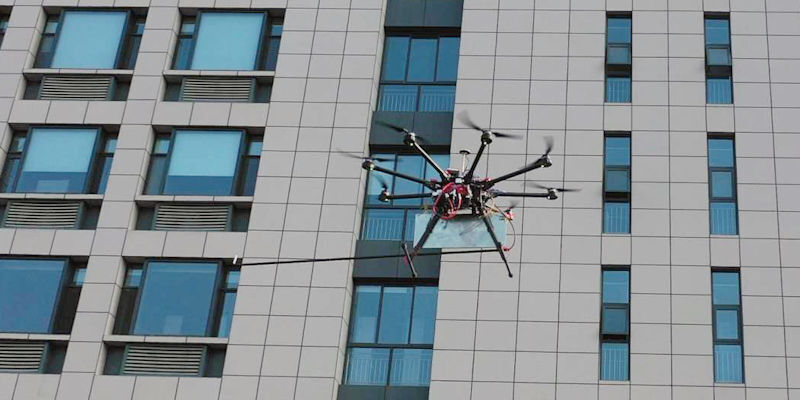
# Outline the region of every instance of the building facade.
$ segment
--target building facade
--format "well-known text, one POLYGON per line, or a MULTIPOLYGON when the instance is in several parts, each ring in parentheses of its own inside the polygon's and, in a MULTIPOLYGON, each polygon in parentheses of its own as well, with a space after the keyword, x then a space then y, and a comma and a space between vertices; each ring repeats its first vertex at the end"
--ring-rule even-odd
POLYGON ((273 399, 800 400, 800 73, 800 0, 1 0, 0 5, 0 115, 3 170, 0 183, 0 399, 171 399, 273 399), (516 204, 514 226, 506 242, 513 279, 496 253, 419 256, 416 279, 401 258, 268 264, 273 261, 399 254, 401 242, 414 240, 414 219, 429 200, 379 201, 382 185, 397 193, 423 193, 419 184, 363 170, 361 156, 417 177, 434 173, 383 121, 413 129, 437 163, 459 167, 461 149, 477 150, 480 135, 459 117, 466 114, 479 125, 520 137, 496 139, 477 168, 479 176, 499 176, 538 159, 553 138, 552 165, 498 184, 501 190, 537 192, 539 185, 582 189, 553 199, 529 198, 516 204))

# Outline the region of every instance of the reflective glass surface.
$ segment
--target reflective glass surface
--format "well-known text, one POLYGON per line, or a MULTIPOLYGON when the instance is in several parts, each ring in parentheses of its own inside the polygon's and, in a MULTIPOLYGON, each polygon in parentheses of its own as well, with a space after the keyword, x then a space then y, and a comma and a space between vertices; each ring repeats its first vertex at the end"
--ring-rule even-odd
POLYGON ((223 306, 219 324, 218 332, 217 337, 229 337, 230 332, 237 293, 235 292, 228 292, 224 294, 222 299, 223 303, 223 306))
POLYGON ((417 85, 381 85, 380 90, 381 91, 378 111, 385 111, 408 112, 416 111, 417 107, 417 100, 419 88, 417 85))
POLYGON ((437 56, 437 48, 438 40, 433 38, 415 38, 411 40, 411 46, 408 65, 408 70, 407 81, 414 82, 430 82, 434 81, 436 68, 437 56))
POLYGON ((373 385, 384 386, 387 382, 389 371, 390 349, 380 348, 348 348, 345 383, 351 385, 373 385))
POLYGON ((420 86, 420 95, 418 111, 425 112, 449 112, 453 111, 455 100, 455 86, 449 85, 445 86, 433 85, 428 86, 420 86))
POLYGON ((606 77, 606 102, 612 102, 627 103, 631 102, 631 77, 606 77))
POLYGON ((367 240, 399 240, 403 237, 404 217, 404 210, 400 209, 369 209, 365 211, 362 233, 362 239, 367 240))
POLYGON ((606 270, 602 272, 603 286, 603 296, 602 294, 603 303, 620 303, 624 304, 629 303, 629 279, 630 275, 629 271, 621 270, 606 270))
POLYGON ((28 146, 25 153, 22 171, 16 190, 18 192, 80 193, 84 191, 88 173, 94 153, 95 144, 98 134, 97 129, 45 128, 36 128, 31 130, 28 146))
POLYGON ((739 325, 738 310, 724 309, 717 309, 715 312, 715 339, 722 340, 739 340, 739 325))
POLYGON ((724 235, 736 235, 738 232, 738 220, 736 203, 732 202, 715 202, 710 203, 711 234, 724 235))
POLYGON ((708 139, 708 154, 709 166, 714 167, 734 167, 734 161, 733 140, 729 139, 708 139))
POLYGON ((610 136, 605 138, 605 164, 608 166, 630 166, 631 162, 631 144, 630 137, 620 137, 610 136))
POLYGON ((134 328, 134 335, 160 335, 205 336, 208 330, 212 304, 214 297, 219 267, 216 263, 186 262, 151 262, 147 265, 134 328))
MULTIPOLYGON (((427 162, 420 156, 414 155, 401 155, 397 156, 396 171, 415 177, 424 177, 427 162)), ((422 185, 405 179, 395 179, 394 186, 394 193, 399 194, 413 194, 422 192, 422 185)), ((392 201, 394 205, 416 205, 421 203, 421 199, 400 199, 392 201)))
POLYGON ((456 37, 443 37, 439 39, 439 45, 436 78, 437 81, 456 81, 457 77, 458 64, 459 56, 460 38, 456 37))
POLYGON ((731 77, 724 77, 722 78, 708 78, 706 86, 707 90, 707 103, 712 104, 732 104, 732 99, 733 95, 731 77))
POLYGON ((631 43, 631 33, 632 21, 630 17, 609 17, 607 23, 608 43, 631 43))
MULTIPOLYGON (((385 184, 390 192, 392 189, 393 176, 381 172, 375 171, 370 171, 369 175, 367 191, 367 197, 366 202, 369 204, 386 204, 379 201, 378 198, 385 184)), ((391 170, 395 169, 395 154, 388 154, 378 153, 371 155, 376 158, 386 159, 389 161, 374 161, 376 165, 391 170)))
POLYGON ((607 201, 604 206, 604 233, 630 233, 630 202, 615 202, 607 201))
POLYGON ((375 343, 378 324, 378 317, 380 308, 381 290, 380 286, 363 286, 356 286, 355 303, 351 320, 351 331, 350 342, 355 343, 375 343))
POLYGON ((50 68, 112 69, 116 67, 117 58, 128 18, 128 12, 122 11, 80 11, 72 10, 64 12, 50 68))
POLYGON ((256 70, 260 43, 264 29, 265 13, 223 12, 206 12, 201 14, 196 39, 191 65, 191 69, 212 70, 256 70))
POLYGON ((629 326, 628 319, 628 311, 624 308, 613 308, 604 306, 602 318, 602 334, 614 334, 623 335, 628 333, 629 326))
POLYGON ((394 37, 390 36, 386 38, 386 46, 383 65, 383 74, 382 79, 386 81, 405 81, 407 62, 410 37, 394 37))
POLYGON ((630 192, 630 171, 627 169, 607 169, 605 175, 605 190, 608 192, 630 192))
POLYGON ((164 194, 209 195, 232 195, 235 174, 239 157, 243 131, 178 130, 175 134, 164 190, 164 194))
POLYGON ((65 264, 64 260, 18 259, 0 259, 0 332, 39 333, 49 333, 61 286, 64 278, 65 264))
POLYGON ((380 320, 380 325, 378 339, 378 343, 389 344, 405 344, 409 342, 409 337, 411 318, 412 297, 413 289, 410 287, 393 287, 389 286, 384 288, 380 320))
POLYGON ((713 198, 724 198, 726 199, 733 198, 734 194, 734 190, 733 173, 729 171, 711 171, 711 190, 713 198))
POLYGON ((713 305, 740 305, 739 274, 735 272, 712 272, 713 298, 713 305))
POLYGON ((432 354, 432 349, 395 349, 392 351, 391 374, 389 384, 393 386, 428 386, 430 382, 432 354))
POLYGON ((435 328, 435 324, 438 295, 438 288, 434 286, 419 286, 415 288, 413 312, 410 343, 419 344, 433 344, 435 328))
POLYGON ((741 345, 736 344, 734 345, 714 345, 714 358, 715 378, 716 382, 725 383, 741 383, 743 379, 742 350, 741 345))
POLYGON ((602 344, 601 349, 601 380, 620 381, 627 381, 629 374, 629 347, 628 343, 607 342, 602 344))
POLYGON ((730 44, 729 19, 717 19, 709 18, 705 20, 705 34, 706 44, 730 44))

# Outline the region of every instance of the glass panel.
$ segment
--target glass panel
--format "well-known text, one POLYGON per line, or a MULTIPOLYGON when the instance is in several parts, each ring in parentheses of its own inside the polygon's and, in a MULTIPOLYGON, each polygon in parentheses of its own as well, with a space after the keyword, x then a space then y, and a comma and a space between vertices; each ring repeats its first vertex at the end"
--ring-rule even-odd
POLYGON ((225 288, 230 289, 234 289, 238 288, 241 272, 238 270, 232 270, 227 273, 227 275, 225 284, 225 288))
POLYGON ((170 139, 168 138, 163 138, 163 137, 157 139, 154 144, 153 150, 153 154, 158 154, 165 155, 168 153, 170 145, 170 139))
POLYGON ((731 55, 731 49, 727 46, 708 46, 706 49, 706 61, 709 66, 729 66, 732 64, 731 55))
POLYGON ((105 143, 104 150, 104 152, 109 153, 114 153, 117 145, 117 138, 108 138, 105 143))
MULTIPOLYGON (((381 172, 371 171, 369 173, 369 177, 367 191, 367 197, 366 202, 369 204, 386 204, 377 199, 381 193, 385 184, 390 191, 392 188, 393 176, 381 172)), ((373 157, 391 160, 389 161, 374 161, 375 164, 387 169, 394 170, 395 166, 395 154, 378 154, 372 154, 373 157)))
POLYGON ((417 110, 417 104, 418 86, 414 85, 381 85, 380 92, 380 103, 378 109, 382 111, 411 112, 417 110))
POLYGON ((606 202, 604 209, 604 233, 630 233, 630 203, 626 202, 606 202))
POLYGON ((456 86, 421 86, 421 89, 419 105, 419 111, 424 112, 452 112, 454 109, 456 86))
POLYGON ((217 336, 220 337, 228 337, 230 333, 237 292, 227 292, 223 294, 223 305, 219 325, 217 336))
POLYGON ((436 58, 438 39, 427 39, 415 38, 411 40, 411 48, 409 57, 407 81, 414 82, 434 82, 437 56, 436 58))
POLYGON ((353 313, 351 320, 351 328, 350 343, 375 343, 376 339, 378 319, 381 295, 381 286, 357 286, 355 296, 355 303, 353 313))
POLYGON ((740 305, 739 279, 739 274, 735 272, 712 272, 713 294, 713 305, 740 305))
POLYGON ((220 70, 256 70, 256 63, 266 14, 260 13, 226 12, 207 12, 202 14, 201 13, 191 65, 191 69, 220 70))
POLYGON ((605 175, 605 190, 608 192, 630 192, 630 171, 626 169, 618 170, 620 169, 607 169, 605 175))
POLYGON ((439 39, 439 48, 437 65, 436 80, 440 82, 445 81, 456 81, 457 77, 459 54, 460 38, 456 37, 443 37, 439 39))
POLYGON ((712 171, 711 176, 711 194, 713 198, 726 199, 732 199, 734 195, 733 185, 734 187, 733 177, 733 173, 728 171, 712 171))
POLYGON ((430 382, 432 353, 432 349, 394 349, 392 355, 390 385, 395 386, 429 386, 430 382))
MULTIPOLYGON (((39 46, 39 50, 35 64, 36 68, 48 68, 51 66, 52 62, 53 49, 55 44, 55 37, 50 34, 46 35, 43 34, 39 46)), ((48 27, 49 25, 52 23, 48 23, 48 27)))
POLYGON ((126 275, 124 286, 129 287, 139 287, 141 282, 142 268, 136 268, 134 269, 128 269, 126 275))
POLYGON ((271 26, 270 33, 273 36, 280 36, 282 35, 283 27, 283 21, 281 20, 277 20, 273 22, 271 26))
POLYGON ((102 164, 101 169, 100 178, 97 189, 97 193, 103 194, 105 191, 110 173, 111 165, 112 167, 113 156, 107 156, 102 158, 102 164))
POLYGON ((725 383, 741 383, 743 378, 742 357, 742 350, 741 345, 714 345, 715 351, 714 358, 716 382, 725 383))
POLYGON ((247 155, 252 156, 260 156, 262 151, 263 146, 263 142, 260 140, 251 140, 248 145, 247 155))
POLYGON ((177 70, 185 70, 189 68, 189 62, 191 51, 192 44, 194 40, 192 37, 183 37, 179 38, 175 54, 175 58, 173 68, 177 70))
POLYGON ((30 142, 25 153, 21 176, 16 192, 38 192, 79 193, 83 192, 88 172, 94 152, 94 146, 98 133, 96 129, 35 128, 31 132, 30 142))
POLYGON ((144 192, 146 194, 160 194, 165 176, 166 162, 166 156, 151 156, 150 164, 147 183, 144 192))
POLYGON ((62 283, 66 263, 62 260, 2 259, 0 263, 0 332, 49 333, 54 311, 62 283))
POLYGON ((409 330, 411 321, 412 287, 384 287, 380 321, 378 343, 391 344, 406 344, 409 340, 409 330))
POLYGON ((739 340, 739 325, 738 310, 719 309, 715 311, 715 339, 720 340, 739 340))
POLYGON ((270 71, 274 71, 276 68, 280 45, 280 38, 270 38, 269 42, 268 49, 267 59, 265 65, 266 70, 270 71))
POLYGON ((713 202, 710 204, 711 220, 711 234, 726 235, 736 235, 738 232, 737 210, 736 203, 730 202, 713 202))
POLYGON ((607 63, 611 65, 630 65, 632 62, 632 58, 631 47, 629 44, 619 45, 609 44, 607 50, 607 63))
POLYGON ((624 308, 612 308, 604 305, 602 319, 602 334, 617 334, 622 335, 627 334, 629 325, 628 320, 628 311, 624 308))
POLYGON ((629 363, 629 349, 628 343, 602 343, 601 358, 601 380, 624 381, 628 381, 629 363))
POLYGON ((603 281, 603 296, 602 298, 604 303, 618 303, 625 304, 629 303, 629 271, 619 270, 605 270, 602 275, 603 281))
POLYGON ((73 272, 72 281, 71 279, 71 284, 75 286, 81 286, 84 284, 87 270, 86 268, 76 268, 73 272))
POLYGON ((362 235, 362 240, 401 240, 403 233, 404 211, 400 209, 368 209, 365 214, 364 219, 362 235))
POLYGON ((193 35, 195 31, 196 26, 194 18, 187 18, 182 24, 180 34, 185 35, 193 35))
POLYGON ((405 37, 386 37, 386 46, 383 64, 383 71, 382 80, 387 81, 405 81, 409 43, 411 38, 405 37))
MULTIPOLYGON (((396 171, 415 177, 420 177, 424 176, 426 165, 426 161, 421 156, 411 155, 399 155, 397 158, 396 171)), ((423 185, 400 178, 395 179, 394 194, 411 194, 422 193, 423 185)), ((421 199, 400 199, 392 201, 394 205, 417 205, 421 204, 421 199)))
POLYGON ((410 343, 419 344, 433 344, 434 339, 436 312, 438 297, 438 288, 433 286, 416 286, 414 296, 414 303, 412 320, 411 339, 410 343))
POLYGON ((255 157, 249 157, 245 159, 243 169, 244 174, 241 192, 239 195, 244 196, 253 196, 257 179, 257 175, 260 159, 255 157))
POLYGON ((382 386, 386 385, 388 378, 390 353, 390 349, 368 348, 350 348, 348 352, 346 371, 345 383, 351 385, 363 385, 382 386))
POLYGON ((20 162, 20 158, 7 158, 2 177, 0 184, 2 187, 2 192, 8 192, 12 190, 12 187, 17 178, 19 170, 20 162))
POLYGON ((632 20, 628 17, 613 17, 608 19, 608 33, 608 43, 631 43, 632 20))
POLYGON ((12 140, 8 151, 11 152, 21 153, 24 149, 24 146, 26 141, 26 137, 21 135, 16 135, 12 140))
POLYGON ((56 46, 50 68, 112 69, 116 66, 118 51, 124 34, 128 13, 123 11, 65 11, 63 16, 56 46))
POLYGON ((732 87, 731 78, 707 78, 707 103, 712 104, 732 104, 732 87))
POLYGON ((729 139, 708 139, 708 151, 709 167, 734 167, 734 159, 733 140, 729 139))
POLYGON ((45 34, 55 34, 57 31, 58 25, 57 16, 53 17, 48 17, 48 21, 46 23, 44 31, 45 34))
POLYGON ((213 301, 219 267, 216 263, 162 262, 152 262, 148 264, 144 281, 133 334, 142 335, 163 335, 204 336, 208 332, 209 316, 213 301))
POLYGON ((605 165, 622 166, 631 166, 631 142, 630 137, 617 137, 611 136, 605 138, 605 165))
POLYGON ((170 157, 168 172, 163 194, 212 195, 227 195, 232 194, 233 186, 243 133, 239 131, 210 131, 180 130, 175 133, 175 142, 170 157))
POLYGON ((705 19, 705 32, 706 44, 730 44, 729 25, 729 20, 725 19, 705 19))
POLYGON ((627 103, 631 102, 631 77, 608 77, 606 80, 606 102, 627 103))
POLYGON ((416 216, 422 213, 424 210, 416 210, 412 209, 405 211, 405 220, 404 233, 403 240, 409 242, 413 242, 414 238, 415 230, 415 224, 416 216))

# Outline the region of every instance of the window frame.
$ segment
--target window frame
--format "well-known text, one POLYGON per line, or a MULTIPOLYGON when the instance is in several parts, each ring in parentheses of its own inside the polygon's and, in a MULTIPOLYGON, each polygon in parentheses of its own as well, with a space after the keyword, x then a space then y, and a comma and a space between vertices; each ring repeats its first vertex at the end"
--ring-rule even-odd
POLYGON ((626 19, 630 20, 632 29, 633 16, 631 12, 606 12, 605 32, 604 73, 604 103, 627 104, 632 103, 633 86, 632 75, 632 52, 633 38, 631 29, 631 35, 630 42, 614 42, 610 41, 609 28, 609 23, 611 19, 626 19), (609 101, 609 78, 626 78, 629 82, 628 102, 609 101), (629 52, 629 63, 611 63, 609 57, 609 50, 613 47, 627 47, 629 52))
POLYGON ((709 210, 709 231, 710 235, 738 236, 740 227, 739 225, 738 190, 738 183, 736 145, 735 134, 731 133, 713 132, 709 132, 706 139, 707 149, 707 172, 708 188, 709 210), (720 203, 725 204, 732 203, 735 208, 735 233, 729 234, 713 233, 713 214, 711 210, 712 203, 720 203), (731 143, 733 163, 731 167, 712 167, 711 164, 708 144, 710 140, 729 140, 731 143), (713 182, 712 177, 714 172, 730 172, 732 181, 731 194, 730 198, 713 197, 713 182))
MULTIPOLYGON (((101 193, 94 193, 100 179, 97 175, 100 168, 98 164, 99 159, 108 155, 103 147, 108 139, 112 137, 117 138, 119 134, 106 132, 102 126, 95 125, 81 126, 60 124, 62 125, 30 125, 26 131, 20 131, 20 135, 25 137, 25 142, 22 150, 19 154, 7 155, 3 168, 4 173, 7 165, 7 160, 12 156, 14 157, 19 159, 19 167, 16 176, 11 178, 14 181, 9 183, 9 190, 3 193, 28 193, 51 194, 103 194, 101 193), (17 191, 18 184, 22 176, 24 164, 28 154, 31 141, 30 138, 35 129, 95 129, 97 133, 93 146, 84 184, 80 192, 21 192, 17 191)), ((111 153, 113 167, 113 155, 116 153, 111 153)))
POLYGON ((714 380, 715 383, 729 384, 744 384, 746 380, 745 366, 744 337, 744 326, 742 318, 743 316, 741 272, 738 268, 732 267, 712 267, 710 283, 711 284, 712 328, 712 351, 714 362, 713 368, 714 380), (716 359, 716 345, 739 345, 741 353, 740 365, 742 378, 740 382, 719 381, 717 376, 716 359), (733 273, 737 275, 738 291, 738 305, 734 305, 726 304, 718 305, 714 303, 714 275, 717 273, 733 273), (717 310, 733 310, 737 311, 738 324, 738 339, 718 339, 717 334, 717 310))
POLYGON ((623 131, 605 131, 603 141, 603 187, 602 234, 620 234, 627 235, 631 234, 632 176, 632 146, 633 142, 631 133, 623 131), (627 232, 606 232, 606 203, 627 203, 628 207, 628 223, 627 232), (629 143, 628 150, 631 162, 628 166, 618 165, 607 165, 607 144, 608 138, 627 138, 629 143), (627 171, 628 179, 628 191, 609 191, 607 188, 607 181, 606 176, 609 171, 627 171))
MULTIPOLYGON (((219 307, 221 290, 228 269, 224 263, 220 260, 208 259, 150 258, 133 268, 139 267, 142 271, 128 328, 128 332, 122 334, 127 335, 146 336, 169 337, 216 337, 213 332, 218 323, 219 316, 216 312, 219 307), (208 320, 204 331, 204 335, 170 335, 140 334, 135 332, 136 324, 139 315, 141 298, 144 292, 148 274, 149 266, 150 262, 165 263, 191 263, 216 264, 216 272, 211 302, 208 312, 208 320)), ((128 270, 130 266, 126 267, 126 277, 128 270)))
MULTIPOLYGON (((86 8, 80 7, 64 7, 58 13, 56 32, 53 35, 54 39, 51 56, 47 66, 37 66, 37 68, 42 68, 53 69, 52 65, 53 57, 56 53, 61 39, 61 33, 63 26, 65 12, 78 11, 118 12, 122 11, 127 14, 121 37, 119 40, 114 62, 114 69, 120 69, 122 60, 127 46, 126 39, 129 36, 132 23, 136 16, 132 10, 127 8, 99 7, 86 8)), ((83 68, 70 68, 58 67, 57 69, 85 69, 83 68)), ((107 70, 104 68, 94 68, 92 69, 107 70)), ((133 69, 132 65, 127 69, 133 69)), ((41 49, 37 49, 37 57, 39 50, 41 49)))
POLYGON ((706 104, 734 104, 734 89, 733 91, 734 82, 732 66, 733 66, 732 47, 731 23, 730 14, 726 12, 706 12, 703 17, 704 45, 704 61, 706 73, 705 79, 706 93, 706 104), (727 46, 719 44, 708 44, 707 20, 726 20, 728 24, 728 42, 727 46), (730 87, 730 103, 710 102, 709 93, 709 79, 728 79, 730 87), (727 47, 729 65, 713 65, 709 63, 709 49, 721 49, 727 47))
POLYGON ((630 352, 631 320, 631 293, 632 269, 626 265, 602 265, 601 269, 600 284, 600 332, 598 366, 599 380, 603 380, 603 344, 608 343, 624 343, 628 345, 627 379, 619 382, 630 382, 630 352), (627 272, 627 279, 628 303, 606 303, 603 301, 604 291, 604 281, 603 276, 606 271, 627 272), (627 328, 625 334, 605 333, 603 329, 605 309, 608 307, 614 309, 622 309, 626 310, 626 316, 627 328))
MULTIPOLYGON (((56 294, 53 308, 50 315, 47 332, 27 332, 30 334, 59 334, 55 332, 57 321, 60 315, 62 302, 66 287, 69 285, 73 275, 73 268, 69 257, 44 257, 7 255, 0 258, 3 260, 22 260, 51 261, 62 261, 61 272, 61 276, 56 294)), ((0 333, 24 333, 22 332, 0 331, 0 333)))

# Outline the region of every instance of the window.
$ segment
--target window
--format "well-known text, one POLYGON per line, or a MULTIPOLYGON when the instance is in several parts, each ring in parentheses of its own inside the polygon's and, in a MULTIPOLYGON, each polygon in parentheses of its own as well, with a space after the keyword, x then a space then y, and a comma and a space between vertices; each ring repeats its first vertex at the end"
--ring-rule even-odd
POLYGON ((172 69, 183 70, 274 70, 282 31, 282 19, 270 19, 267 12, 207 12, 198 12, 196 17, 187 16, 183 18, 172 69))
POLYGON ((426 37, 410 36, 386 36, 378 110, 400 112, 452 112, 454 107, 460 39, 455 36, 426 37))
POLYGON ((31 333, 70 333, 78 301, 86 270, 82 265, 73 265, 66 259, 0 259, 0 328, 0 332, 31 333))
POLYGON ((229 335, 239 278, 239 270, 223 268, 219 262, 165 261, 148 261, 142 266, 135 266, 128 268, 120 298, 114 332, 118 334, 153 335, 203 336, 214 336, 225 337, 229 335))
POLYGON ((355 287, 355 297, 351 319, 351 325, 345 372, 345 384, 351 385, 394 386, 428 386, 430 381, 432 350, 433 344, 438 291, 437 286, 394 286, 360 285, 355 287))
POLYGON ((732 81, 732 64, 730 36, 730 23, 728 15, 707 15, 705 19, 705 38, 707 102, 711 104, 732 104, 733 100, 732 81))
POLYGON ((3 192, 52 193, 104 193, 116 144, 116 136, 103 134, 102 130, 97 128, 40 128, 33 128, 27 133, 15 134, 10 145, 1 181, 3 192))
POLYGON ((602 273, 602 296, 601 331, 601 380, 627 381, 629 377, 630 295, 630 270, 626 267, 604 267, 602 273))
POLYGON ((631 139, 629 133, 606 133, 605 140, 604 198, 603 233, 630 233, 631 176, 631 139))
POLYGON ((160 135, 156 138, 151 155, 149 175, 145 190, 145 194, 200 195, 234 195, 249 196, 253 194, 262 145, 262 136, 249 135, 241 130, 201 130, 177 129, 170 135, 160 135))
POLYGON ((631 103, 632 47, 632 20, 630 14, 627 15, 608 15, 607 20, 606 76, 606 102, 621 103, 631 103))
POLYGON ((725 383, 743 383, 743 367, 742 356, 743 352, 742 321, 742 309, 741 305, 739 272, 727 270, 712 270, 712 302, 714 341, 714 373, 716 382, 725 383))
POLYGON ((8 15, 0 15, 0 44, 2 44, 3 39, 6 33, 8 27, 9 17, 8 15))
POLYGON ((735 159, 734 138, 729 135, 709 135, 708 142, 709 180, 710 214, 710 228, 711 234, 726 235, 738 235, 738 218, 735 159))
POLYGON ((136 17, 132 12, 124 10, 97 10, 74 9, 64 11, 59 15, 48 16, 35 65, 39 68, 115 69, 133 69, 144 24, 144 18, 136 17))
MULTIPOLYGON (((365 240, 372 240, 413 241, 414 233, 414 222, 416 215, 422 212, 421 205, 430 203, 430 199, 399 199, 386 203, 379 201, 379 197, 385 183, 390 192, 396 194, 406 194, 421 193, 430 191, 420 184, 412 182, 375 171, 371 171, 368 183, 361 238, 365 240)), ((419 155, 406 154, 376 153, 373 157, 389 161, 376 161, 376 165, 401 172, 415 177, 438 178, 438 173, 419 155)), ((431 154, 434 161, 445 169, 451 159, 448 154, 431 154)))

